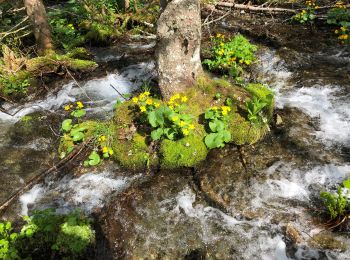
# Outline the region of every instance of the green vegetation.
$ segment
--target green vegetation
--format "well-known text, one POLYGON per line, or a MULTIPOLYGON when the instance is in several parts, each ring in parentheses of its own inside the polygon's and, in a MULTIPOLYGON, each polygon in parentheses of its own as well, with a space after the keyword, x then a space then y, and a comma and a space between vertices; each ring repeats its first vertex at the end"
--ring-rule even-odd
POLYGON ((161 167, 165 169, 172 169, 182 167, 191 167, 195 166, 205 159, 207 155, 208 151, 203 141, 203 135, 199 134, 187 136, 177 141, 173 141, 165 139, 161 142, 160 153, 162 155, 161 160, 161 167))
POLYGON ((350 10, 348 9, 350 6, 349 4, 347 5, 340 1, 336 3, 332 9, 328 11, 327 16, 327 22, 328 24, 337 26, 340 28, 335 30, 335 33, 342 44, 350 44, 350 40, 349 36, 350 32, 350 10))
POLYGON ((204 140, 207 147, 210 149, 222 147, 231 140, 231 134, 228 129, 228 125, 229 113, 232 109, 228 106, 223 106, 220 108, 216 107, 209 108, 205 113, 205 119, 209 121, 208 125, 210 130, 210 133, 206 135, 205 140, 204 140))
POLYGON ((68 112, 72 118, 65 119, 61 125, 61 129, 63 133, 59 149, 60 157, 63 158, 73 151, 76 146, 77 145, 85 141, 88 141, 93 144, 93 150, 84 163, 84 166, 95 166, 100 163, 102 158, 107 159, 115 153, 111 147, 112 145, 112 137, 111 130, 108 123, 101 123, 93 121, 87 121, 81 122, 81 118, 85 116, 86 112, 84 108, 84 104, 78 100, 75 105, 71 104, 64 107, 64 110, 68 112))
POLYGON ((26 223, 22 226, 20 232, 13 231, 12 226, 10 222, 0 223, 0 259, 20 259, 24 258, 29 259, 48 259, 54 251, 57 257, 75 259, 83 255, 88 246, 94 242, 95 236, 94 232, 91 227, 90 220, 84 217, 81 213, 77 212, 71 213, 67 215, 58 215, 51 208, 43 211, 35 211, 31 217, 26 216, 22 218, 26 223))
POLYGON ((342 218, 349 215, 350 213, 350 179, 343 181, 342 185, 337 188, 337 192, 335 193, 328 192, 324 191, 320 193, 320 196, 323 201, 325 207, 331 219, 342 218))
POLYGON ((212 45, 211 52, 213 57, 211 59, 207 59, 202 63, 206 64, 211 71, 219 71, 224 73, 228 72, 233 78, 238 78, 243 71, 244 67, 249 65, 256 60, 255 53, 257 51, 257 47, 253 45, 243 36, 239 34, 232 39, 225 41, 225 36, 221 34, 217 34, 217 36, 211 38, 213 47, 212 45))
POLYGON ((172 96, 167 104, 163 104, 159 101, 155 101, 149 96, 150 92, 147 91, 142 93, 137 97, 133 97, 133 101, 137 106, 142 114, 140 115, 141 120, 145 121, 154 129, 151 133, 152 140, 159 140, 164 137, 170 140, 174 140, 190 134, 195 127, 192 123, 193 115, 183 113, 185 108, 185 104, 188 100, 187 96, 182 96, 179 94, 172 96))
POLYGON ((316 10, 320 7, 316 5, 316 0, 308 0, 305 2, 306 8, 301 11, 291 18, 303 24, 304 23, 312 23, 316 18, 316 10))

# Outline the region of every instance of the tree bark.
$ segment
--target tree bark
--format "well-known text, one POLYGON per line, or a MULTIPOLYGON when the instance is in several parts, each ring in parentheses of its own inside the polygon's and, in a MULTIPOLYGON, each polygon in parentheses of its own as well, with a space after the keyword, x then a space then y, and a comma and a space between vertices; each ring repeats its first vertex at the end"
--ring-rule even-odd
POLYGON ((183 92, 187 89, 195 84, 196 80, 203 72, 200 57, 201 28, 200 9, 200 5, 199 0, 160 0, 162 11, 157 23, 157 46, 156 50, 157 68, 159 79, 159 85, 163 98, 167 99, 175 93, 183 92))
POLYGON ((44 6, 42 0, 24 0, 24 4, 26 8, 27 14, 31 22, 33 28, 33 32, 35 37, 38 50, 38 53, 41 55, 45 54, 48 51, 53 49, 53 45, 51 32, 47 17, 46 11, 44 6))

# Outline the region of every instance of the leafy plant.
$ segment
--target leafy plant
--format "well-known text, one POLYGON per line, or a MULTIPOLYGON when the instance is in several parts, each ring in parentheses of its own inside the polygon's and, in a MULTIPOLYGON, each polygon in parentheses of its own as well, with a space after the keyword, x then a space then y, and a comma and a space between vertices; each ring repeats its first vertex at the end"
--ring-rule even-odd
POLYGON ((342 44, 350 44, 350 40, 349 36, 350 32, 350 10, 348 9, 350 6, 349 4, 347 5, 340 1, 336 3, 332 9, 328 11, 327 16, 327 23, 333 25, 339 26, 339 28, 334 31, 338 38, 342 44))
POLYGON ((93 150, 86 160, 83 163, 85 167, 92 166, 96 166, 101 163, 101 159, 106 159, 113 155, 113 150, 111 147, 111 141, 109 137, 113 134, 109 132, 109 128, 104 126, 101 124, 88 124, 79 122, 80 118, 86 115, 86 110, 84 109, 84 105, 81 101, 77 101, 75 105, 71 104, 64 107, 65 111, 70 112, 70 114, 73 118, 69 118, 64 120, 61 125, 61 129, 64 134, 62 139, 68 143, 66 150, 61 153, 60 157, 63 158, 74 150, 74 146, 79 143, 83 141, 87 138, 87 133, 92 138, 92 142, 94 146, 93 150), (74 120, 79 121, 75 124, 74 120))
POLYGON ((205 114, 205 118, 209 121, 208 125, 211 132, 205 138, 205 142, 206 146, 210 149, 221 147, 224 147, 225 143, 228 143, 231 139, 231 134, 228 128, 228 113, 232 109, 228 106, 222 106, 221 108, 213 107, 208 109, 205 114))
POLYGON ((26 94, 29 86, 30 86, 29 79, 29 77, 23 78, 25 79, 16 77, 16 75, 7 75, 5 78, 2 74, 2 76, 0 76, 0 88, 4 94, 9 95, 17 93, 22 94, 26 94))
POLYGON ((0 223, 0 259, 20 259, 19 257, 19 253, 16 247, 16 240, 18 236, 18 233, 12 232, 12 224, 9 222, 3 222, 5 223, 0 223))
POLYGON ((257 47, 253 45, 243 36, 239 34, 232 39, 225 41, 225 36, 218 33, 216 37, 211 37, 212 45, 211 52, 213 56, 211 59, 207 59, 202 63, 206 64, 211 71, 221 71, 225 73, 228 72, 232 76, 236 78, 243 72, 244 67, 249 65, 256 60, 255 53, 257 51, 257 47))
POLYGON ((270 106, 273 99, 273 95, 269 94, 264 99, 260 99, 254 95, 252 99, 251 99, 245 102, 245 106, 247 110, 248 114, 248 119, 251 123, 255 124, 260 123, 266 124, 268 120, 267 119, 263 112, 264 108, 266 108, 270 106))
POLYGON ((320 196, 323 201, 324 205, 327 210, 327 212, 330 216, 331 219, 336 219, 334 218, 342 217, 350 213, 350 179, 348 179, 343 182, 341 186, 339 186, 336 193, 332 193, 324 191, 320 193, 320 196))
POLYGON ((90 224, 90 220, 85 217, 79 212, 74 212, 67 215, 59 215, 55 213, 53 209, 48 209, 41 211, 35 211, 32 216, 23 216, 25 223, 22 227, 19 233, 13 232, 11 222, 6 222, 0 223, 0 259, 47 259, 52 257, 52 251, 56 252, 56 256, 60 259, 67 257, 70 259, 75 259, 83 254, 87 247, 94 241, 95 235, 93 230, 90 224))
POLYGON ((308 0, 304 3, 306 4, 306 8, 304 9, 299 13, 293 16, 292 19, 293 19, 303 24, 304 23, 309 23, 313 22, 316 18, 316 10, 320 7, 316 5, 316 0, 308 0))
POLYGON ((164 137, 170 140, 174 140, 190 134, 191 131, 195 128, 192 123, 193 115, 183 113, 184 108, 188 98, 179 94, 172 96, 167 104, 162 104, 158 101, 153 100, 150 96, 150 92, 147 91, 142 93, 137 97, 133 97, 133 102, 137 105, 145 120, 153 129, 151 133, 151 138, 154 140, 159 140, 164 137))

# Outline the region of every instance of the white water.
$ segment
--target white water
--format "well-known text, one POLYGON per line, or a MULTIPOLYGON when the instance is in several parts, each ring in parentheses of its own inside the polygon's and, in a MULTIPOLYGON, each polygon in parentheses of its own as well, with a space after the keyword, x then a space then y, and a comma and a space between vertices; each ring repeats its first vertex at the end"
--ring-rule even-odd
POLYGON ((121 192, 127 188, 132 182, 140 176, 130 177, 119 177, 107 171, 104 171, 99 173, 86 173, 78 178, 72 178, 70 175, 64 178, 57 183, 53 182, 47 185, 43 184, 34 186, 31 190, 20 197, 20 200, 22 209, 21 214, 23 215, 27 215, 29 206, 35 204, 41 208, 46 208, 51 207, 55 208, 57 213, 67 213, 77 208, 90 215, 95 209, 101 208, 105 205, 107 197, 121 192))
POLYGON ((3 107, 11 114, 17 113, 13 116, 10 116, 4 113, 0 112, 0 120, 7 120, 16 121, 28 114, 37 111, 47 111, 56 112, 63 111, 64 105, 73 102, 80 100, 86 104, 87 108, 87 112, 91 115, 102 115, 110 114, 117 100, 124 100, 120 95, 127 94, 137 89, 143 82, 148 80, 154 76, 154 65, 153 61, 148 63, 142 63, 130 66, 119 72, 112 73, 102 78, 95 79, 85 82, 80 82, 78 86, 75 82, 71 82, 65 85, 56 93, 49 94, 46 99, 27 103, 23 106, 12 108, 10 104, 5 104, 3 107), (118 92, 113 89, 111 85, 118 90, 118 92))

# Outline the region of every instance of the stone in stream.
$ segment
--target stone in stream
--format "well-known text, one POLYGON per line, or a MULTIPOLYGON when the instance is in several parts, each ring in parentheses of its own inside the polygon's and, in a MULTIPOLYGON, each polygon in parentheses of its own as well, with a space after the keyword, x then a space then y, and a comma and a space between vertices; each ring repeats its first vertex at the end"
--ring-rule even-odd
POLYGON ((109 206, 105 208, 99 218, 102 229, 102 235, 107 239, 107 245, 111 250, 113 259, 121 258, 126 259, 195 259, 213 258, 222 259, 228 259, 233 252, 240 251, 244 252, 245 238, 239 235, 240 229, 235 230, 236 220, 216 209, 209 206, 200 196, 196 195, 192 188, 192 175, 187 171, 160 172, 141 185, 130 188, 123 193, 111 199, 109 206), (218 238, 211 239, 214 236, 218 238))

